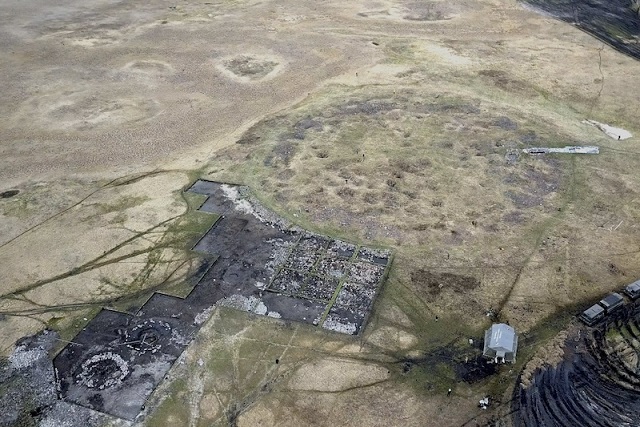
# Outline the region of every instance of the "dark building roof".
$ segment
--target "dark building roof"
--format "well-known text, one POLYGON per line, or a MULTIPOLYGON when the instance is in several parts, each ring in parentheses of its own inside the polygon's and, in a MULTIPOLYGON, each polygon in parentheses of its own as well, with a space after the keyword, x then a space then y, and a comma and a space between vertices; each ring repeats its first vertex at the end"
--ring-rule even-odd
POLYGON ((620 294, 616 293, 610 293, 598 303, 603 306, 607 312, 609 312, 619 306, 623 304, 623 298, 620 294))
POLYGON ((624 291, 623 291, 629 298, 634 299, 640 297, 640 280, 638 280, 634 282, 625 287, 624 291))
POLYGON ((583 312, 581 315, 587 319, 595 319, 599 316, 603 315, 604 313, 604 309, 601 305, 597 304, 595 304, 588 309, 583 312))
POLYGON ((605 314, 605 309, 599 304, 595 304, 583 312, 579 317, 583 322, 589 326, 593 325, 603 318, 604 318, 605 314))

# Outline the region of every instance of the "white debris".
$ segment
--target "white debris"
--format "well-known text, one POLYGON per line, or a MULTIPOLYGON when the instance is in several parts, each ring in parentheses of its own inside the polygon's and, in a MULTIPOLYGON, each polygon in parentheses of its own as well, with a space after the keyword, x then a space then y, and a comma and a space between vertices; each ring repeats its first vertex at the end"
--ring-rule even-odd
POLYGON ((579 154, 599 154, 599 147, 595 146, 566 146, 561 148, 543 147, 524 148, 522 151, 529 154, 541 154, 556 153, 579 154))
POLYGON ((605 124, 592 120, 583 120, 582 123, 588 124, 596 127, 608 136, 616 140, 624 140, 632 137, 633 135, 629 132, 623 129, 614 127, 609 125, 605 124))
POLYGON ((196 315, 194 319, 194 324, 197 325, 201 325, 210 317, 211 313, 215 307, 216 306, 213 306, 206 309, 202 312, 196 315))
POLYGON ((268 310, 265 304, 264 304, 261 300, 253 310, 253 312, 259 315, 266 315, 268 311, 268 310))
POLYGON ((357 327, 355 323, 348 322, 344 323, 341 322, 336 319, 329 316, 325 321, 323 325, 324 329, 332 330, 338 332, 352 335, 356 333, 357 327))
MULTIPOLYGON (((246 297, 242 295, 237 294, 224 298, 217 302, 217 305, 232 308, 243 311, 247 312, 251 312, 257 309, 257 305, 262 302, 256 297, 252 296, 246 297)), ((266 306, 265 308, 265 314, 266 312, 266 306)))
POLYGON ((181 345, 187 345, 191 342, 190 341, 189 337, 185 336, 179 332, 175 329, 171 329, 171 341, 176 344, 181 345))
POLYGON ((127 362, 118 354, 111 352, 107 352, 97 354, 85 360, 81 366, 81 372, 76 377, 77 382, 83 384, 89 388, 97 388, 101 390, 107 388, 120 384, 125 377, 129 374, 129 368, 127 362), (115 369, 113 368, 107 373, 102 372, 105 368, 96 368, 94 367, 108 361, 115 363, 115 369), (103 375, 98 375, 99 372, 103 375))
POLYGON ((479 407, 483 409, 484 410, 486 410, 489 405, 489 397, 485 397, 479 401, 479 407))
POLYGON ((28 350, 24 347, 20 346, 16 348, 14 353, 10 355, 9 360, 13 369, 21 369, 30 366, 35 362, 46 355, 46 351, 39 349, 34 349, 28 350))
POLYGON ((237 211, 247 214, 252 215, 262 222, 268 222, 264 217, 259 214, 251 203, 246 199, 241 196, 237 188, 238 187, 222 184, 221 188, 227 198, 231 200, 234 204, 237 211))

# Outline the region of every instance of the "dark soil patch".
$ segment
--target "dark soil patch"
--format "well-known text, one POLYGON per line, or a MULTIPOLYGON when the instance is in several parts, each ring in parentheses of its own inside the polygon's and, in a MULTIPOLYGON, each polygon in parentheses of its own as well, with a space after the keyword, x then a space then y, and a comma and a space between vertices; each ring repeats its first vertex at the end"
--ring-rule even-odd
POLYGON ((480 381, 498 372, 498 365, 494 363, 488 363, 488 360, 479 355, 454 365, 454 370, 457 377, 468 384, 472 384, 480 381))
POLYGON ((276 126, 277 124, 276 119, 270 119, 265 122, 258 124, 254 125, 246 131, 236 143, 242 145, 254 145, 260 142, 261 136, 261 125, 264 125, 268 127, 276 126))
POLYGON ((1 193, 0 194, 0 198, 2 198, 4 199, 13 197, 19 194, 21 192, 18 190, 9 190, 1 193))
POLYGON ((519 138, 522 143, 527 144, 533 144, 533 143, 538 141, 539 138, 538 138, 537 134, 533 131, 527 131, 526 133, 522 134, 519 138))
POLYGON ((410 108, 413 113, 428 114, 442 113, 455 114, 478 114, 482 111, 475 105, 461 102, 455 99, 442 99, 437 102, 431 103, 417 103, 410 108))
POLYGON ((609 263, 608 266, 608 270, 610 274, 615 275, 620 275, 625 276, 625 275, 624 271, 619 268, 618 266, 613 263, 609 263))
POLYGON ((224 66, 230 71, 239 76, 255 79, 263 78, 272 71, 273 71, 278 64, 277 62, 262 60, 249 56, 242 55, 224 62, 224 66))
POLYGON ((512 121, 509 117, 503 116, 498 118, 492 123, 495 126, 500 127, 501 129, 510 131, 517 130, 518 126, 516 122, 512 121))
POLYGON ((490 69, 486 70, 480 70, 479 75, 489 78, 495 86, 506 91, 513 92, 526 93, 530 95, 536 95, 537 93, 528 83, 511 77, 507 72, 500 70, 495 70, 490 69))
POLYGON ((359 114, 368 115, 375 115, 389 111, 398 108, 398 104, 382 100, 378 100, 373 99, 359 102, 355 101, 350 102, 340 108, 338 112, 339 115, 355 115, 359 114))
POLYGON ((438 295, 444 290, 451 290, 458 293, 467 292, 476 288, 481 284, 476 278, 448 273, 435 273, 422 269, 418 269, 411 273, 411 279, 413 284, 421 288, 425 288, 432 295, 438 295))
MULTIPOLYGON (((524 178, 526 183, 539 195, 547 195, 558 190, 561 177, 560 172, 555 172, 559 169, 557 167, 553 172, 549 173, 533 168, 529 168, 524 171, 524 178)), ((551 162, 551 166, 560 166, 555 164, 553 159, 548 159, 547 163, 551 162)))
POLYGON ((511 200, 517 208, 530 208, 541 205, 543 200, 540 196, 520 192, 506 191, 505 196, 511 200))
POLYGON ((265 158, 264 163, 265 166, 276 166, 281 163, 288 166, 291 160, 297 152, 297 146, 293 143, 288 141, 284 141, 279 143, 275 146, 270 154, 265 158))
POLYGON ((517 210, 515 210, 503 215, 502 220, 504 222, 512 224, 523 224, 526 222, 526 218, 523 213, 524 212, 517 210))
POLYGON ((414 159, 406 158, 401 158, 391 163, 391 166, 395 169, 408 173, 415 174, 420 176, 424 175, 425 171, 431 167, 432 163, 428 158, 418 158, 414 159))
POLYGON ((306 117, 308 118, 303 119, 299 121, 294 125, 294 129, 293 138, 300 140, 304 140, 308 130, 322 131, 324 127, 322 122, 306 117))
POLYGON ((437 348, 419 357, 408 358, 404 358, 399 361, 401 365, 403 373, 408 374, 414 370, 421 370, 428 373, 432 372, 440 365, 450 366, 453 370, 457 381, 463 381, 469 384, 477 383, 499 372, 499 368, 496 364, 490 363, 481 355, 481 339, 474 339, 474 346, 468 345, 461 345, 457 338, 450 343, 437 348))
POLYGON ((349 187, 340 187, 336 192, 336 194, 345 199, 349 199, 353 197, 355 194, 355 190, 349 187))
POLYGON ((276 175, 280 181, 281 180, 286 181, 290 179, 294 176, 295 176, 295 171, 291 169, 286 169, 276 175))

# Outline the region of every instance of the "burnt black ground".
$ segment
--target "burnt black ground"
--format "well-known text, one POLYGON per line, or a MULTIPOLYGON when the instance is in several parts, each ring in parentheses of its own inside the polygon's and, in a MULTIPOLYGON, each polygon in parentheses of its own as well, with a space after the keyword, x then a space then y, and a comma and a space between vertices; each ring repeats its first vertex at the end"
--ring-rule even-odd
POLYGON ((200 210, 221 215, 214 225, 192 248, 204 256, 195 276, 199 279, 190 293, 185 299, 158 293, 153 294, 137 313, 132 314, 103 309, 54 359, 60 394, 67 401, 132 421, 138 416, 146 400, 187 346, 215 305, 224 305, 256 314, 302 322, 347 334, 357 334, 362 330, 390 263, 389 251, 371 249, 313 234, 287 225, 283 220, 250 199, 247 188, 199 180, 188 191, 208 196, 200 210))
POLYGON ((583 329, 579 336, 568 337, 565 346, 565 358, 559 365, 536 371, 531 386, 526 388, 516 387, 513 403, 513 423, 515 427, 528 426, 640 426, 640 371, 638 361, 640 354, 639 328, 640 310, 632 305, 606 324, 594 329, 583 329), (611 336, 619 337, 623 343, 612 341, 611 336))
POLYGON ((631 9, 631 0, 522 0, 526 3, 553 16, 558 19, 573 24, 577 27, 608 44, 619 51, 640 60, 640 44, 637 39, 640 35, 640 16, 631 9))

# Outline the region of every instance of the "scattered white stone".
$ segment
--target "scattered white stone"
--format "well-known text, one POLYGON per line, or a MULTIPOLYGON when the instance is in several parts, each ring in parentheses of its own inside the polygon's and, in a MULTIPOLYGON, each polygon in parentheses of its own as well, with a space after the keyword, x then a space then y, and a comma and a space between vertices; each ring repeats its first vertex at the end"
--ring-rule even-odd
POLYGON ((17 347, 15 351, 10 355, 9 360, 12 368, 17 369, 21 369, 27 367, 31 365, 39 359, 47 355, 43 350, 37 349, 26 350, 24 347, 17 347))
POLYGON ((226 197, 231 200, 235 204, 234 208, 238 211, 247 214, 252 215, 262 222, 267 222, 266 219, 261 216, 247 199, 242 198, 236 186, 232 186, 224 184, 220 186, 226 197))
POLYGON ((265 304, 264 304, 261 300, 253 310, 253 312, 259 315, 266 315, 268 311, 268 310, 265 304))
POLYGON ((486 410, 490 403, 489 401, 489 397, 485 397, 479 401, 479 407, 483 409, 484 410, 486 410))
POLYGON ((583 120, 582 124, 583 123, 591 125, 596 127, 604 133, 610 137, 615 140, 624 140, 632 137, 633 136, 630 132, 620 128, 618 128, 605 124, 592 120, 583 120))
POLYGON ((217 302, 217 305, 225 307, 233 308, 241 311, 250 312, 254 311, 254 309, 261 301, 257 298, 253 296, 247 297, 241 295, 235 294, 221 300, 217 302))
POLYGON ((171 341, 179 345, 188 345, 190 341, 189 338, 180 333, 175 329, 171 329, 171 341))
POLYGON ((352 335, 356 333, 357 328, 356 324, 348 322, 347 323, 343 323, 329 316, 325 321, 323 325, 323 328, 334 331, 338 332, 352 335))
POLYGON ((276 318, 278 319, 281 318, 281 314, 279 312, 271 311, 267 313, 268 318, 269 317, 276 318))
POLYGON ((202 312, 196 315, 194 319, 194 324, 197 325, 201 325, 210 317, 211 313, 215 307, 216 306, 213 306, 206 309, 202 312))
POLYGON ((77 381, 89 388, 97 388, 101 390, 107 388, 117 385, 129 374, 129 368, 127 362, 118 354, 111 352, 107 352, 97 354, 85 360, 81 366, 81 372, 76 377, 77 381), (97 382, 97 380, 101 380, 104 378, 96 378, 96 374, 91 370, 91 366, 106 360, 111 360, 117 365, 117 369, 112 371, 109 376, 103 381, 97 382))
POLYGON ((543 154, 554 153, 577 154, 599 154, 599 147, 595 146, 566 146, 561 148, 541 147, 526 148, 521 151, 530 154, 543 154))

